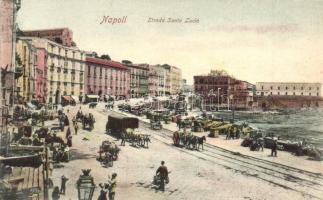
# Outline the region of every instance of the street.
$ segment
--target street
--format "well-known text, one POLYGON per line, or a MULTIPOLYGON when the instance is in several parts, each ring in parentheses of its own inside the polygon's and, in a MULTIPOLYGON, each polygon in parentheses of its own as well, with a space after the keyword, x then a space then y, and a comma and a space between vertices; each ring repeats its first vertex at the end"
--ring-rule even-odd
MULTIPOLYGON (((63 163, 60 168, 55 168, 53 174, 54 185, 60 186, 60 178, 63 174, 70 179, 67 183, 67 189, 66 196, 62 195, 60 199, 77 199, 76 181, 81 173, 81 169, 92 169, 91 174, 94 178, 96 185, 106 182, 109 176, 114 172, 118 173, 117 182, 116 199, 304 199, 321 198, 323 188, 319 183, 323 177, 314 177, 312 173, 307 174, 301 171, 285 169, 281 166, 272 166, 268 163, 234 155, 226 153, 209 145, 205 146, 205 150, 200 152, 178 148, 172 145, 172 140, 168 136, 166 131, 152 131, 141 122, 139 132, 152 135, 149 149, 133 147, 126 143, 126 147, 121 147, 119 158, 110 168, 105 168, 96 160, 97 152, 102 141, 116 139, 105 134, 105 124, 109 113, 99 108, 92 109, 82 106, 83 113, 92 113, 96 120, 93 132, 80 130, 78 135, 73 135, 73 146, 71 150, 71 162, 63 163), (170 182, 166 187, 165 193, 158 190, 152 184, 153 177, 162 160, 164 160, 170 172, 170 182), (90 140, 82 140, 85 136, 90 140), (298 180, 294 178, 300 176, 298 180)), ((69 107, 69 118, 75 115, 79 107, 69 107)), ((98 197, 101 188, 97 187, 94 194, 93 199, 98 197)), ((119 145, 121 141, 115 141, 119 145)))

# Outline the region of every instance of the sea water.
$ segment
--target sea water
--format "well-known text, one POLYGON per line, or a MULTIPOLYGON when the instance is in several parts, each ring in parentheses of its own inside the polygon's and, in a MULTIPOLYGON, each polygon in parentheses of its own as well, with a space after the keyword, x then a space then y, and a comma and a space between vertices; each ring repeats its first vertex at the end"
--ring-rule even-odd
MULTIPOLYGON (((313 109, 309 110, 292 110, 281 112, 244 112, 240 111, 234 113, 235 122, 247 122, 250 126, 260 130, 265 134, 273 134, 287 140, 296 141, 300 141, 304 139, 308 142, 316 146, 316 147, 323 148, 323 109, 313 109)), ((232 119, 232 112, 219 113, 215 112, 215 116, 224 118, 226 120, 232 119)))

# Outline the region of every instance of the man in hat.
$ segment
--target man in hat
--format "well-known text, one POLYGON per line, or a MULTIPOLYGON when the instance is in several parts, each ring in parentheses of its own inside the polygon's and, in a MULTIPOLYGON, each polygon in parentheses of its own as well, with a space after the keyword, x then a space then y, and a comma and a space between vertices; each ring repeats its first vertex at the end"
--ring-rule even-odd
POLYGON ((109 200, 114 200, 115 195, 115 191, 117 182, 116 181, 117 173, 113 173, 112 176, 113 177, 109 180, 108 181, 109 187, 110 185, 109 190, 109 200))
POLYGON ((166 166, 164 164, 166 163, 163 161, 161 161, 161 166, 157 169, 156 173, 156 177, 158 174, 160 177, 160 182, 161 180, 160 186, 160 188, 163 192, 165 188, 165 181, 168 177, 168 170, 166 166))
POLYGON ((271 156, 273 156, 277 157, 277 139, 275 139, 271 147, 272 152, 271 150, 271 156))
POLYGON ((66 183, 69 179, 63 175, 61 178, 61 186, 60 193, 65 195, 66 189, 66 183))

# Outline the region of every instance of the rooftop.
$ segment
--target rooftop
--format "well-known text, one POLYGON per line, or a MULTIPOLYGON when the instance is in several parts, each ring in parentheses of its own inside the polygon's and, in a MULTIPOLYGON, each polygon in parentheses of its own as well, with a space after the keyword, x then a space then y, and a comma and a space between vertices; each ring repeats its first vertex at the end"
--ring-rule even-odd
POLYGON ((86 62, 95 64, 99 65, 103 65, 105 66, 117 68, 127 70, 128 68, 121 63, 116 61, 100 59, 101 58, 86 57, 86 62))

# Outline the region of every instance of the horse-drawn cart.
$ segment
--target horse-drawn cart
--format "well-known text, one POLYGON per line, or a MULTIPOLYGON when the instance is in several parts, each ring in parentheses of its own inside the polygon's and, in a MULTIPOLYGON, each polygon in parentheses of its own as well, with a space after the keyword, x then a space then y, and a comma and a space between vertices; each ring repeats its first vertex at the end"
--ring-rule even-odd
POLYGON ((119 138, 120 136, 121 138, 121 133, 125 133, 127 128, 135 129, 139 127, 139 122, 138 118, 133 117, 129 117, 122 115, 118 114, 108 115, 108 121, 106 124, 106 132, 119 138))
POLYGON ((98 154, 99 152, 99 156, 98 160, 107 166, 113 167, 113 161, 116 161, 118 158, 118 156, 120 149, 115 143, 107 140, 104 140, 101 145, 98 154), (102 155, 103 153, 103 157, 102 155))

